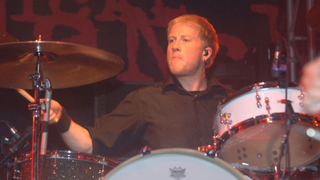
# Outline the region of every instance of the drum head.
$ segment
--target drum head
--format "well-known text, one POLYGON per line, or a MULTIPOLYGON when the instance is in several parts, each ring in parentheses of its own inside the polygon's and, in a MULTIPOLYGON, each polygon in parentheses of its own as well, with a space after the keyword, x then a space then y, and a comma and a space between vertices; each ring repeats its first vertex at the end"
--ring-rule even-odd
POLYGON ((143 155, 138 155, 124 162, 108 173, 104 180, 122 180, 126 179, 153 180, 158 180, 169 179, 176 180, 181 179, 185 180, 204 179, 214 179, 243 180, 248 179, 239 172, 239 171, 233 168, 228 164, 218 158, 213 158, 205 157, 205 153, 189 149, 185 149, 176 148, 172 149, 164 149, 152 151, 151 154, 142 156, 143 155))
MULTIPOLYGON (((273 166, 278 160, 280 152, 281 143, 283 140, 283 136, 286 132, 286 123, 285 114, 281 113, 277 113, 270 116, 260 116, 242 122, 234 126, 228 131, 223 134, 220 139, 220 143, 219 157, 227 162, 234 164, 241 164, 242 168, 246 169, 246 167, 251 170, 263 172, 271 172, 274 170, 273 166)), ((295 167, 300 168, 318 159, 320 155, 319 151, 320 147, 320 142, 307 136, 306 130, 310 128, 314 129, 318 129, 318 121, 311 116, 303 114, 296 113, 297 121, 296 123, 292 124, 290 131, 288 142, 290 151, 290 167, 295 167)), ((282 158, 281 167, 284 165, 284 158, 282 158)))

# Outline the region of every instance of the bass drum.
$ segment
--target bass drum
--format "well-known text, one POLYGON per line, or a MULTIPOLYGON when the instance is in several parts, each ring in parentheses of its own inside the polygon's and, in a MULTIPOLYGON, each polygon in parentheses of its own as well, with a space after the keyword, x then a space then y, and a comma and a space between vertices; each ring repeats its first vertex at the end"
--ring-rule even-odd
MULTIPOLYGON (((43 166, 39 167, 41 175, 41 180, 71 179, 84 180, 88 180, 90 179, 95 180, 102 179, 104 175, 120 163, 112 160, 106 159, 101 156, 90 154, 77 152, 60 150, 61 151, 47 151, 45 162, 43 166)), ((28 180, 32 179, 31 176, 31 154, 27 153, 19 156, 18 160, 15 164, 14 173, 13 179, 17 179, 28 180)))
POLYGON ((178 180, 183 178, 183 180, 206 179, 217 179, 240 180, 246 180, 248 179, 237 170, 232 167, 228 164, 220 159, 216 157, 212 158, 205 156, 205 153, 194 150, 189 149, 177 148, 171 149, 163 149, 151 151, 151 153, 147 155, 138 155, 131 158, 121 164, 108 173, 104 180, 123 180, 128 179, 151 180, 156 180, 173 179, 178 180))

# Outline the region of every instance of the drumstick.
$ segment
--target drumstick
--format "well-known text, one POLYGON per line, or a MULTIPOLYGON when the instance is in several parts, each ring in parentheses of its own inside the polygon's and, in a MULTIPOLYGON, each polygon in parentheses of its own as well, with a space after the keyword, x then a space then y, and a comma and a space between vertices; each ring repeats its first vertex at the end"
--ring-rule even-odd
POLYGON ((22 89, 16 89, 16 91, 22 95, 24 97, 31 102, 34 102, 34 98, 24 90, 22 89))

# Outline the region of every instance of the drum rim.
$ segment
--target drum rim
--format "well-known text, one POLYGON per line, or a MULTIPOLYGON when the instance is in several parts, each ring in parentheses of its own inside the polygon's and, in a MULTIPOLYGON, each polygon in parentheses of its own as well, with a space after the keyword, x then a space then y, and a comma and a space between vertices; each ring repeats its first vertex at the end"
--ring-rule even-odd
MULTIPOLYGON (((113 168, 119 165, 119 162, 116 161, 111 159, 106 158, 106 157, 94 154, 86 153, 77 151, 65 150, 47 150, 46 157, 47 159, 51 159, 58 158, 56 159, 75 160, 79 160, 83 161, 92 162, 100 164, 104 164, 108 166, 113 168)), ((31 160, 30 152, 26 153, 22 153, 17 159, 18 163, 19 163, 31 160), (28 153, 28 157, 27 155, 28 153)))
POLYGON ((122 163, 121 164, 110 171, 108 173, 104 178, 104 180, 106 180, 120 169, 123 167, 133 163, 134 162, 144 157, 145 156, 147 157, 151 155, 174 154, 176 154, 193 155, 202 158, 203 158, 208 161, 210 161, 216 163, 223 168, 228 170, 231 169, 232 173, 240 180, 247 180, 243 174, 232 166, 220 158, 216 157, 212 158, 207 156, 205 152, 197 151, 192 149, 182 148, 163 148, 165 149, 161 149, 153 150, 149 153, 151 154, 145 155, 139 154, 132 157, 122 163))
MULTIPOLYGON (((280 86, 278 81, 271 81, 269 82, 261 82, 257 83, 244 87, 239 90, 229 94, 228 96, 221 101, 221 105, 224 105, 231 101, 235 100, 236 98, 241 96, 247 93, 252 91, 257 84, 258 89, 270 88, 283 89, 285 89, 278 86, 280 86)), ((288 87, 290 88, 290 89, 299 87, 299 84, 294 82, 295 83, 289 83, 288 87)))
MULTIPOLYGON (((247 119, 233 126, 227 131, 222 134, 219 139, 218 152, 218 157, 220 157, 220 151, 222 146, 221 145, 238 132, 240 132, 245 129, 252 126, 256 125, 257 123, 261 124, 262 123, 273 123, 273 121, 279 121, 284 120, 281 118, 285 117, 285 113, 274 113, 269 116, 270 115, 262 115, 247 119)), ((316 127, 317 127, 316 123, 317 124, 319 125, 320 121, 315 117, 308 114, 302 113, 293 113, 298 116, 298 122, 305 122, 310 123, 316 127)), ((292 167, 291 170, 294 171, 297 169, 304 167, 312 163, 317 159, 320 157, 319 153, 314 159, 310 160, 310 162, 305 163, 298 166, 292 167)), ((254 172, 263 173, 273 173, 275 169, 268 167, 262 167, 266 170, 256 171, 254 172)), ((228 163, 236 167, 238 163, 228 163)), ((255 166, 242 166, 245 167, 249 168, 255 166)))
MULTIPOLYGON (((266 115, 261 115, 254 117, 246 119, 238 123, 233 126, 228 130, 221 135, 220 140, 223 139, 221 140, 225 141, 234 134, 247 128, 257 124, 257 123, 261 124, 262 123, 271 123, 274 121, 279 121, 284 120, 281 118, 285 117, 285 113, 274 113, 270 115, 271 116, 264 114, 266 115), (229 132, 227 131, 231 131, 231 133, 229 132), (227 137, 226 139, 223 137, 227 137)), ((319 124, 320 122, 317 118, 311 115, 303 113, 293 113, 298 117, 298 121, 302 121, 305 122, 313 124, 311 125, 318 126, 315 124, 319 124), (314 121, 315 120, 319 123, 315 123, 314 121)))

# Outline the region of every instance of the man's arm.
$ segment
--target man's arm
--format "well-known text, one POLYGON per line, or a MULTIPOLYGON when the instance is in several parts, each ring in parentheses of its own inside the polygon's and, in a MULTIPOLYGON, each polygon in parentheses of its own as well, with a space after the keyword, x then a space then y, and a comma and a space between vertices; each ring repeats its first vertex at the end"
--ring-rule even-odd
POLYGON ((51 107, 50 111, 49 124, 55 124, 62 138, 68 147, 73 151, 77 151, 89 153, 92 153, 93 150, 92 145, 92 140, 88 131, 84 128, 76 123, 68 116, 66 112, 62 107, 57 101, 51 100, 51 107))
POLYGON ((68 131, 64 133, 61 134, 61 136, 64 141, 69 148, 73 151, 77 151, 89 153, 92 153, 93 149, 92 148, 92 141, 88 131, 86 129, 72 121, 71 122, 70 127, 68 131))

